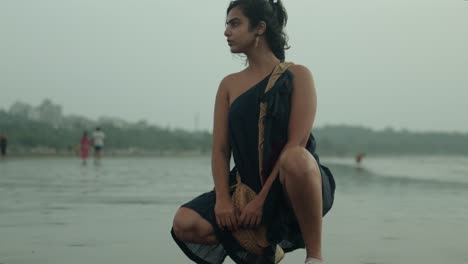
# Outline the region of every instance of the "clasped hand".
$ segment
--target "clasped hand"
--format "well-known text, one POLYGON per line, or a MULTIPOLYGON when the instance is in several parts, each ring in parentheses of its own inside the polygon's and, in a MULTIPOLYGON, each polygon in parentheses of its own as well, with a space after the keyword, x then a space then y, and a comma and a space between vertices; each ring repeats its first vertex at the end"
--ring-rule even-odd
POLYGON ((252 228, 256 227, 261 223, 263 211, 263 206, 264 200, 263 200, 257 196, 244 207, 242 211, 238 212, 235 210, 231 200, 221 200, 216 202, 215 209, 215 214, 217 223, 220 228, 225 229, 232 231, 236 231, 239 227, 248 228, 252 228))

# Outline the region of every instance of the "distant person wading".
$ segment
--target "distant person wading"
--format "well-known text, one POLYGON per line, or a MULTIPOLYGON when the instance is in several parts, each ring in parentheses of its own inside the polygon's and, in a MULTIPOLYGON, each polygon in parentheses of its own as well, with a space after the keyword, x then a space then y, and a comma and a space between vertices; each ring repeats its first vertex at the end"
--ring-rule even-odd
POLYGON ((0 154, 2 159, 6 157, 7 153, 7 144, 8 142, 6 133, 2 133, 0 136, 0 154))
POLYGON ((104 143, 105 135, 103 131, 102 132, 100 127, 96 127, 95 131, 93 133, 92 137, 92 141, 94 148, 94 156, 96 161, 98 161, 100 160, 102 156, 102 152, 104 147, 104 143))
POLYGON ((89 149, 91 142, 87 132, 85 130, 80 140, 80 155, 82 159, 82 163, 85 164, 86 164, 89 154, 89 149))

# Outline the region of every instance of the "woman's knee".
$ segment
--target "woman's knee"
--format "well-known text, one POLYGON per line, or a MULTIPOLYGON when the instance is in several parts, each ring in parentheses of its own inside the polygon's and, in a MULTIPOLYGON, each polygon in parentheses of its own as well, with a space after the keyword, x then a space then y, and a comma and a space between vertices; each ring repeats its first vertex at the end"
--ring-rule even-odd
POLYGON ((195 228, 195 220, 193 215, 190 209, 185 208, 181 207, 183 208, 179 208, 175 215, 173 222, 173 229, 175 234, 179 239, 183 240, 185 236, 190 233, 193 233, 195 228))
POLYGON ((280 178, 283 183, 286 176, 289 178, 293 178, 296 180, 302 180, 308 177, 320 176, 320 171, 317 163, 314 157, 308 150, 303 147, 298 146, 285 150, 281 156, 279 161, 280 171, 280 178))
POLYGON ((177 238, 183 241, 201 241, 204 237, 208 237, 214 233, 214 232, 210 224, 194 211, 190 209, 182 207, 176 213, 173 222, 173 229, 175 234, 177 238))

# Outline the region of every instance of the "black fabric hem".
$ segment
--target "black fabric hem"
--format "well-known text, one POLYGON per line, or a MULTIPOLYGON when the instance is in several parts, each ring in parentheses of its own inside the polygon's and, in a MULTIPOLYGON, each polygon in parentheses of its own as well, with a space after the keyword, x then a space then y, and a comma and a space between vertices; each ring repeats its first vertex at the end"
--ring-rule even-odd
MULTIPOLYGON (((211 223, 209 219, 192 208, 182 205, 181 207, 187 208, 194 211, 211 224, 213 228, 214 232, 219 244, 222 245, 226 253, 226 254, 220 263, 224 263, 227 255, 237 264, 250 264, 249 262, 244 260, 237 256, 236 249, 240 249, 245 250, 229 232, 224 232, 212 223, 211 223)), ((171 229, 171 234, 174 240, 188 258, 198 264, 219 264, 217 263, 212 263, 205 261, 189 250, 185 243, 178 239, 175 235, 172 227, 171 229)), ((259 263, 266 264, 272 264, 275 262, 268 261, 268 256, 260 256, 264 259, 259 263)))
MULTIPOLYGON (((224 246, 224 245, 228 245, 228 247, 224 247, 225 250, 228 256, 237 264, 251 264, 247 261, 249 260, 244 260, 236 255, 236 248, 241 249, 247 253, 247 254, 251 254, 253 253, 248 253, 237 241, 230 233, 228 233, 220 239, 220 243, 224 246)), ((267 254, 262 254, 264 255, 258 256, 259 260, 254 263, 269 264, 274 264, 274 261, 269 261, 268 256, 267 254)))
MULTIPOLYGON (((208 262, 202 259, 190 251, 184 242, 183 242, 177 238, 173 229, 172 227, 170 232, 172 237, 176 243, 187 257, 191 260, 198 264, 218 264, 218 263, 214 263, 208 262)), ((225 252, 226 250, 226 255, 219 264, 220 263, 224 263, 226 256, 228 256, 237 264, 249 264, 248 262, 243 260, 237 256, 234 252, 235 251, 228 248, 228 249, 224 247, 225 252)), ((261 262, 267 264, 271 263, 266 260, 261 262)), ((224 243, 220 241, 219 243, 224 246, 224 243)), ((232 242, 237 242, 233 240, 232 242)), ((240 248, 240 245, 236 245, 239 246, 240 248)))
MULTIPOLYGON (((177 238, 174 232, 173 228, 172 227, 170 232, 172 237, 176 243, 181 249, 185 254, 187 257, 193 261, 198 264, 218 264, 216 263, 211 263, 204 260, 200 258, 191 252, 188 248, 182 241, 177 238)), ((224 261, 220 262, 221 263, 225 262, 224 261)))

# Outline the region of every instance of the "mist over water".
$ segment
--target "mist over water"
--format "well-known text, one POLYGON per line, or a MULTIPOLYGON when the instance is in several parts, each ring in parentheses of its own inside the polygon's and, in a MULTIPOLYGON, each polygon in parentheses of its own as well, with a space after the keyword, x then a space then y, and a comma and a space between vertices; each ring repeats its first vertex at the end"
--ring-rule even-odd
MULTIPOLYGON (((78 159, 65 158, 11 159, 0 161, 0 263, 72 263, 190 263, 177 247, 169 234, 173 214, 181 204, 204 192, 212 190, 212 183, 209 157, 161 158, 104 158, 101 164, 96 165, 91 161, 83 167, 78 159)), ((328 263, 419 263, 423 264, 456 263, 468 263, 466 248, 468 240, 468 209, 466 205, 468 198, 468 164, 466 157, 365 157, 361 169, 356 168, 352 159, 322 157, 323 163, 331 168, 336 177, 337 187, 334 208, 324 219, 323 244, 324 255, 328 263)), ((302 249, 286 255, 284 263, 302 263, 305 253, 302 249)))

